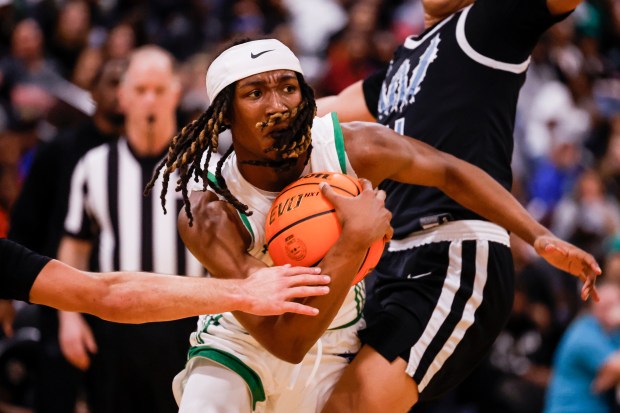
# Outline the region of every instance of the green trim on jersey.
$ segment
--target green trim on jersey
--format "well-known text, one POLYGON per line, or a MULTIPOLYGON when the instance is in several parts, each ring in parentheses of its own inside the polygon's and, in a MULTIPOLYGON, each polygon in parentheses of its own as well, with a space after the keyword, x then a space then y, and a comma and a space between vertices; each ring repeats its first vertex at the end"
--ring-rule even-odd
POLYGON ((254 244, 255 241, 255 238, 254 233, 252 229, 251 224, 246 214, 237 211, 243 223, 250 234, 254 244))
POLYGON ((357 316, 351 321, 343 325, 336 327, 327 329, 329 331, 340 330, 351 326, 358 322, 363 316, 363 307, 365 303, 365 293, 364 288, 365 290, 364 283, 361 282, 356 284, 354 288, 357 313, 357 316))
POLYGON ((207 346, 191 347, 188 353, 188 358, 200 357, 206 358, 228 368, 242 377, 249 387, 252 399, 252 410, 256 409, 256 403, 261 402, 266 400, 266 398, 262 382, 258 374, 237 357, 227 352, 207 346))
POLYGON ((346 174, 347 173, 345 148, 343 134, 339 121, 335 112, 332 112, 331 115, 334 130, 335 144, 339 162, 340 167, 342 173, 346 174))
POLYGON ((209 181, 214 187, 219 189, 220 187, 214 174, 209 171, 207 171, 207 178, 209 181))
MULTIPOLYGON (((254 243, 255 239, 255 236, 248 218, 245 214, 237 210, 237 212, 239 215, 244 225, 248 231, 254 243)), ((207 171, 207 178, 212 185, 217 188, 221 188, 217 182, 215 175, 213 174, 209 171, 207 171)))

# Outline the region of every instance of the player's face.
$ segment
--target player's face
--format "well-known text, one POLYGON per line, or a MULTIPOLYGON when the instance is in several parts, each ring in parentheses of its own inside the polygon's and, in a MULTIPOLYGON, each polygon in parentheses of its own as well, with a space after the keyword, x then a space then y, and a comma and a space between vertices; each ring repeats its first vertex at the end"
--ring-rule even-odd
POLYGON ((169 62, 164 59, 148 56, 146 58, 132 61, 119 88, 119 98, 121 106, 125 114, 127 123, 144 122, 151 116, 157 119, 174 117, 180 94, 180 85, 169 62))
POLYGON ((295 72, 288 70, 275 70, 254 75, 240 80, 236 83, 230 123, 237 157, 242 160, 278 159, 279 155, 274 152, 265 153, 266 149, 272 146, 280 134, 289 127, 289 120, 262 129, 256 125, 265 122, 273 115, 290 111, 301 103, 302 97, 298 80, 295 72))

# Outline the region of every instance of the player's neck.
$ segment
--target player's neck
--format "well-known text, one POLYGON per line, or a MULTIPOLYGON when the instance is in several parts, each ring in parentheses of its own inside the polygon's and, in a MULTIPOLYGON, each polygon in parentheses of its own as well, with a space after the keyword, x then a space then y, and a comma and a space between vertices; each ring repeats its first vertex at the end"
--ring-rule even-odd
POLYGON ((428 2, 424 4, 425 11, 424 22, 425 29, 428 29, 462 9, 474 3, 474 0, 440 0, 432 2, 428 2))
POLYGON ((257 188, 265 191, 274 192, 279 192, 286 186, 300 177, 306 164, 305 157, 300 158, 292 166, 287 168, 278 168, 274 167, 253 165, 237 161, 238 168, 244 179, 257 188))

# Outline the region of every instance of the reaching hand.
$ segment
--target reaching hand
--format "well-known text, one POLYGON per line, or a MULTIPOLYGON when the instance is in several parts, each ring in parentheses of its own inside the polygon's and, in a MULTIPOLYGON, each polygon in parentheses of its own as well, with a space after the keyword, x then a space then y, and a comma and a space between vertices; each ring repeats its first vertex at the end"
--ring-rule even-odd
POLYGON ((592 255, 571 244, 551 235, 545 235, 537 238, 534 243, 534 247, 539 255, 554 266, 579 278, 584 284, 582 288, 581 295, 582 300, 587 300, 591 295, 595 301, 599 301, 599 297, 595 285, 596 277, 601 274, 601 269, 592 255))
POLYGON ((328 183, 322 183, 320 187, 323 195, 334 205, 337 215, 342 225, 343 231, 347 231, 352 235, 351 239, 367 247, 375 241, 382 238, 386 241, 390 240, 393 234, 393 229, 390 224, 392 215, 385 207, 386 193, 382 190, 373 189, 371 182, 365 179, 361 179, 363 190, 357 197, 348 197, 336 194, 328 183))
POLYGON ((326 295, 329 291, 329 287, 324 286, 330 282, 330 276, 320 275, 320 268, 293 267, 286 265, 277 267, 262 268, 256 271, 246 279, 242 281, 241 289, 242 299, 245 306, 242 311, 258 315, 278 315, 289 312, 305 315, 318 315, 318 309, 292 301, 297 298, 303 298, 311 296, 326 295))

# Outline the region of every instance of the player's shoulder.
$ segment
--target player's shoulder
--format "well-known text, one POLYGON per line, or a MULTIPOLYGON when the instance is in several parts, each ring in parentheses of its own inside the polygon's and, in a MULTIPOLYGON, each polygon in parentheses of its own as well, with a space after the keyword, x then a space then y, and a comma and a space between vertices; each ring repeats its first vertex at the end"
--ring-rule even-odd
POLYGON ((334 111, 321 116, 315 116, 313 120, 312 129, 319 128, 326 127, 331 127, 334 121, 334 119, 337 119, 337 116, 334 111))
POLYGON ((313 121, 312 130, 312 142, 315 147, 324 143, 333 141, 334 136, 338 135, 340 128, 337 116, 333 111, 320 117, 316 116, 313 121))
POLYGON ((194 222, 199 221, 205 232, 215 236, 220 236, 223 229, 227 229, 231 223, 240 228, 241 226, 239 215, 233 205, 223 199, 211 189, 198 192, 194 192, 190 195, 190 199, 192 206, 192 213, 194 216, 194 222))

